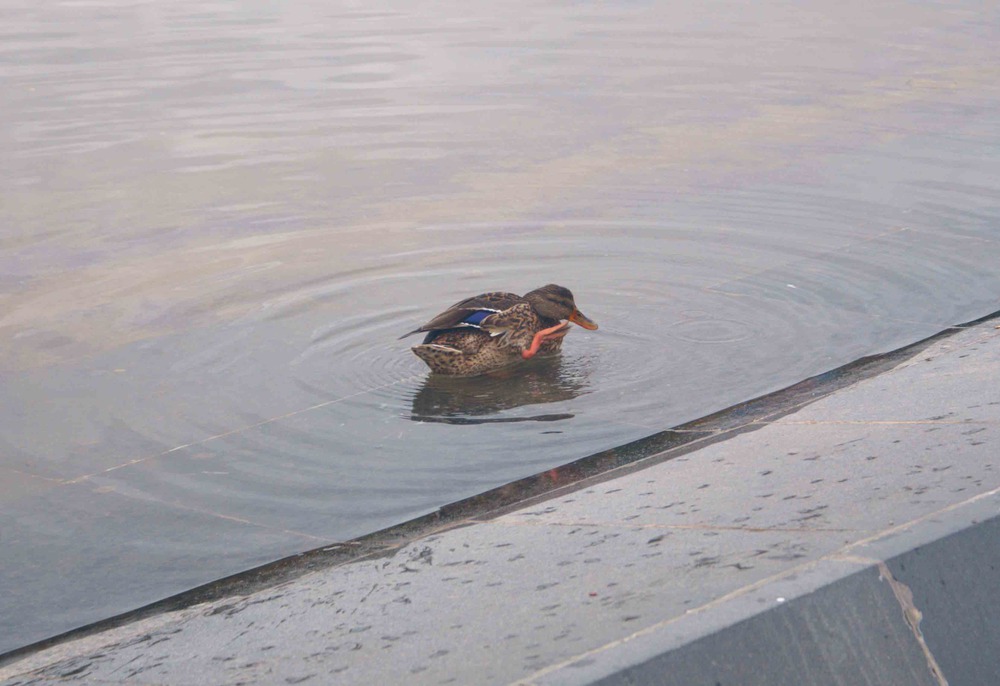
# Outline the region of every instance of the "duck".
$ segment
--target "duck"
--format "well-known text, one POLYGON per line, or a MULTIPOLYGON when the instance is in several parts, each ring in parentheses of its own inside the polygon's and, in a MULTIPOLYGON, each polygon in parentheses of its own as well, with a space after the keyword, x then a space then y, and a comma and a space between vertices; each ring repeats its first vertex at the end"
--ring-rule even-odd
POLYGON ((497 370, 541 354, 551 354, 560 351, 563 337, 569 332, 569 321, 589 330, 597 330, 599 326, 577 308, 573 294, 568 288, 549 283, 522 296, 505 292, 490 292, 467 298, 453 305, 416 329, 405 334, 400 339, 418 333, 426 333, 423 343, 410 348, 434 373, 453 376, 474 376, 497 370))

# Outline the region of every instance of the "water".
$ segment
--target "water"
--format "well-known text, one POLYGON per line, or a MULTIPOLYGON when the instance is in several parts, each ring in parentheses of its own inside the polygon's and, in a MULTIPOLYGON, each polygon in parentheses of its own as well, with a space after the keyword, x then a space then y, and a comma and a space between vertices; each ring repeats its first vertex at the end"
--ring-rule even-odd
POLYGON ((1000 15, 979 3, 699 3, 675 8, 659 3, 420 3, 226 2, 0 2, 0 185, 0 560, 0 652, 279 557, 376 530, 495 486, 667 428, 874 352, 890 349, 1000 308, 1000 15), (480 381, 433 379, 398 337, 461 297, 489 290, 526 291, 551 281, 570 287, 600 331, 573 330, 561 356, 480 381))

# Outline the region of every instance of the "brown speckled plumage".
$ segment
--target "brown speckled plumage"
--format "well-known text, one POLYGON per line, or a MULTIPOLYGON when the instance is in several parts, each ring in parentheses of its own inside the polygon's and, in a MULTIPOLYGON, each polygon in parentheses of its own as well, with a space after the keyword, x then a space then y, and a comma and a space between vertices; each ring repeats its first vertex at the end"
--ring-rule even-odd
POLYGON ((576 309, 572 294, 568 289, 550 283, 523 296, 502 292, 486 293, 460 301, 410 333, 427 332, 423 343, 411 349, 436 373, 459 376, 478 375, 510 365, 539 353, 550 354, 559 350, 569 325, 561 321, 567 319, 587 328, 596 329, 596 325, 576 309), (483 318, 476 324, 470 324, 466 320, 477 313, 483 318), (537 335, 539 344, 532 345, 537 335))

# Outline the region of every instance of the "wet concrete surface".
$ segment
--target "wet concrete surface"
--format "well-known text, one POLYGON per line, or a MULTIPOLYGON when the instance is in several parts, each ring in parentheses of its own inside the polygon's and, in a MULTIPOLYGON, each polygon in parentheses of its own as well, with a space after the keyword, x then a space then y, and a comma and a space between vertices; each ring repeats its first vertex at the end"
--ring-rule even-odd
POLYGON ((858 382, 783 417, 753 421, 760 427, 637 471, 585 483, 582 487, 498 516, 473 517, 369 559, 313 573, 264 589, 167 613, 50 648, 0 669, 1 684, 92 683, 176 684, 299 683, 531 684, 624 683, 778 683, 795 674, 799 683, 980 684, 1000 667, 990 648, 1000 637, 988 610, 1000 585, 993 545, 1000 507, 1000 329, 993 319, 940 340, 886 373, 858 382))

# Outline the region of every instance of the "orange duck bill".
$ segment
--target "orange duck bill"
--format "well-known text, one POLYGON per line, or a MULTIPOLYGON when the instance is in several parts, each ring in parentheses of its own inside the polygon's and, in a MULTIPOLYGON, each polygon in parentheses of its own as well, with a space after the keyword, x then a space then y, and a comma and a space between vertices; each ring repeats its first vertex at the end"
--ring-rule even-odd
POLYGON ((569 321, 589 330, 598 330, 598 325, 577 309, 574 309, 573 314, 569 317, 569 321))

